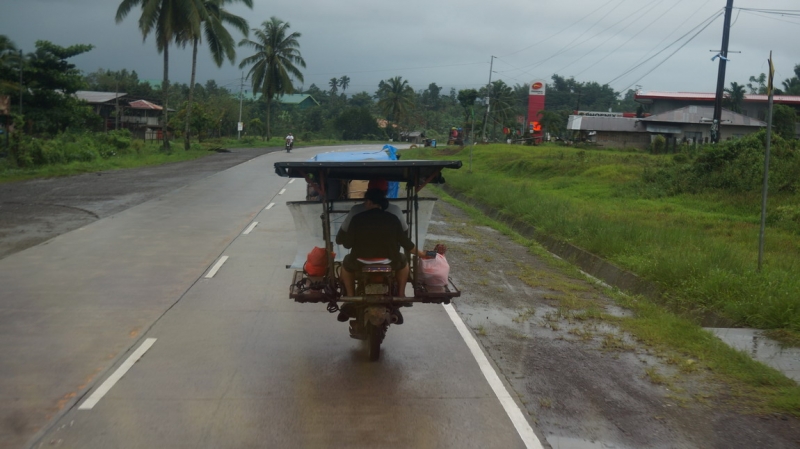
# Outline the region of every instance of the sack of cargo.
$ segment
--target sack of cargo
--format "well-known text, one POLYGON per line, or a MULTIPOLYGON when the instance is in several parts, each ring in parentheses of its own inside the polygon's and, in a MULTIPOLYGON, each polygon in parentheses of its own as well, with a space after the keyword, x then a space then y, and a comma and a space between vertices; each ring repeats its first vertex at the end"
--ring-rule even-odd
POLYGON ((448 284, 448 280, 450 267, 444 255, 438 252, 435 257, 422 259, 419 260, 419 266, 420 270, 419 277, 421 283, 430 286, 444 286, 448 284))
MULTIPOLYGON (((320 277, 326 275, 328 263, 327 251, 323 248, 315 247, 307 254, 307 259, 304 265, 304 272, 309 276, 320 277)), ((335 257, 335 253, 332 253, 333 257, 335 257)))

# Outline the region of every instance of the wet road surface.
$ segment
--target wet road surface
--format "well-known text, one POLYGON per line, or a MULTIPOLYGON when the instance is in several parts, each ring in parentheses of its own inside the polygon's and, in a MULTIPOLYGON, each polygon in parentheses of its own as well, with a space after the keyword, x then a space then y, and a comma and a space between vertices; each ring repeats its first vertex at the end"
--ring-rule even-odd
MULTIPOLYGON (((295 234, 285 202, 304 198, 305 184, 275 176, 272 163, 289 158, 279 153, 265 155, 0 260, 3 338, 0 347, 1 414, 5 419, 0 446, 91 448, 200 447, 527 447, 443 306, 420 304, 405 312, 405 325, 390 327, 379 363, 369 363, 361 342, 349 338, 346 327, 320 305, 296 304, 287 298, 291 273, 284 267, 294 256, 295 234)), ((294 151, 290 159, 308 158, 313 149, 294 151)))

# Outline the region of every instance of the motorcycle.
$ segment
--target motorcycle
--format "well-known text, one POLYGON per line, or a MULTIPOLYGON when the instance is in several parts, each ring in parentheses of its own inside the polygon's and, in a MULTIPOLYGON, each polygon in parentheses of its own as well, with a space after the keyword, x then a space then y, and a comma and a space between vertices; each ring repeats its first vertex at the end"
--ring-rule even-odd
POLYGON ((289 153, 293 147, 293 141, 291 141, 287 140, 285 145, 285 149, 287 153, 289 153))
POLYGON ((349 199, 348 188, 358 185, 352 182, 380 179, 407 183, 405 198, 394 198, 389 201, 404 203, 403 211, 408 227, 409 237, 418 248, 423 248, 429 221, 436 198, 419 198, 418 193, 427 183, 444 183, 441 172, 444 168, 459 169, 462 161, 348 160, 339 161, 276 162, 275 172, 281 177, 304 178, 319 196, 310 201, 286 202, 293 216, 298 235, 296 260, 286 268, 295 268, 288 297, 299 303, 325 303, 330 313, 339 313, 339 322, 349 322, 350 338, 366 341, 369 361, 377 361, 380 356, 380 348, 390 326, 403 324, 404 320, 401 309, 419 303, 440 303, 447 304, 461 293, 448 276, 446 285, 427 285, 420 268, 421 262, 417 257, 408 257, 410 268, 409 281, 412 285, 414 294, 410 298, 400 294, 407 286, 397 285, 396 276, 388 259, 375 260, 359 259, 363 266, 360 272, 355 273, 355 296, 347 296, 340 276, 342 259, 347 250, 335 243, 333 237, 352 206, 364 200, 349 199), (322 253, 324 267, 319 271, 306 269, 308 258, 314 251, 322 253), (315 276, 309 275, 308 271, 314 272, 315 276))

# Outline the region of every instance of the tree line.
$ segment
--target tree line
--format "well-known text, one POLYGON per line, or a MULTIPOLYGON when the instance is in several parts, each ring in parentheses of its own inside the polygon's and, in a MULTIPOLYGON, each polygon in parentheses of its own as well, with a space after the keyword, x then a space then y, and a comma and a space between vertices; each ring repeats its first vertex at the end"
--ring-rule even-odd
MULTIPOLYGON (((114 18, 120 24, 139 7, 138 25, 143 37, 155 36, 156 50, 163 55, 163 78, 159 86, 143 82, 133 70, 100 70, 84 75, 68 60, 93 49, 93 45, 82 44, 65 47, 46 41, 37 41, 35 50, 27 55, 18 50, 9 37, 0 35, 0 96, 7 96, 24 132, 37 135, 52 135, 67 130, 98 129, 99 116, 71 95, 81 89, 124 92, 131 98, 154 100, 162 105, 165 123, 183 138, 187 150, 193 139, 236 134, 240 107, 247 135, 266 138, 291 131, 303 139, 320 138, 337 139, 400 138, 403 131, 419 131, 434 138, 446 134, 450 128, 461 128, 469 138, 484 138, 471 130, 485 130, 487 140, 505 139, 503 132, 524 133, 529 85, 525 84, 508 85, 501 79, 479 89, 444 90, 435 82, 416 92, 401 76, 380 80, 374 92, 347 93, 351 78, 347 75, 331 78, 324 89, 313 84, 306 89, 297 88, 304 82, 302 70, 306 65, 300 50, 301 33, 290 30, 290 24, 274 16, 252 30, 246 20, 227 11, 226 6, 237 1, 251 8, 253 0, 122 0, 114 18), (197 54, 202 45, 207 47, 218 67, 227 61, 233 64, 237 61, 237 48, 248 48, 252 53, 239 61, 238 67, 247 70, 248 87, 258 100, 239 100, 237 91, 210 80, 203 85, 195 82, 197 54), (169 83, 169 49, 175 47, 192 47, 191 77, 189 84, 169 83), (302 110, 275 100, 293 92, 312 95, 321 106, 302 110), (238 44, 229 28, 241 34, 238 44), (490 114, 485 114, 487 99, 491 104, 490 114)), ((579 81, 554 74, 548 84, 545 109, 540 120, 545 130, 554 135, 564 134, 568 115, 574 110, 584 110, 644 113, 643 106, 634 102, 635 90, 619 93, 606 84, 579 81)), ((765 93, 767 75, 751 76, 747 85, 732 82, 726 100, 727 107, 739 112, 747 88, 752 93, 765 93)), ((784 81, 776 92, 800 96, 800 64, 795 67, 795 76, 784 81)), ((169 150, 169 139, 164 139, 164 148, 169 150)))

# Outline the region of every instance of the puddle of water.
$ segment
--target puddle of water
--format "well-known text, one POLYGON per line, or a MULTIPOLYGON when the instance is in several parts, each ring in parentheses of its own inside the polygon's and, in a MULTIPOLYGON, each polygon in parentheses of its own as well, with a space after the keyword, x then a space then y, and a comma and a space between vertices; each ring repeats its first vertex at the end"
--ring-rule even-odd
POLYGON ((634 314, 629 310, 613 305, 607 305, 605 309, 606 313, 614 317, 630 317, 634 314))
POLYGON ((780 344, 763 336, 759 330, 755 329, 733 328, 706 328, 730 346, 734 348, 745 352, 755 359, 782 372, 788 377, 800 383, 800 348, 782 348, 780 344))
POLYGON ((623 333, 614 325, 600 321, 588 321, 574 320, 564 316, 560 316, 557 308, 546 306, 537 306, 532 314, 529 310, 515 310, 499 307, 478 307, 466 305, 462 303, 458 308, 468 326, 474 329, 483 328, 489 331, 496 326, 508 328, 528 337, 533 338, 544 335, 550 335, 554 330, 562 334, 568 340, 581 339, 588 336, 600 345, 608 335, 618 338, 620 343, 624 345, 631 345, 635 343, 628 335, 623 333), (578 331, 575 335, 571 335, 573 331, 578 331))
POLYGON ((463 223, 451 223, 443 221, 430 220, 429 223, 430 224, 438 225, 443 226, 465 226, 468 224, 461 222, 463 223))
POLYGON ((587 440, 578 438, 562 437, 555 435, 551 435, 547 437, 547 442, 551 445, 553 449, 632 449, 626 446, 614 443, 587 440))
POLYGON ((458 243, 468 243, 473 240, 470 239, 459 237, 440 235, 428 233, 426 237, 426 242, 442 241, 446 241, 458 243))

